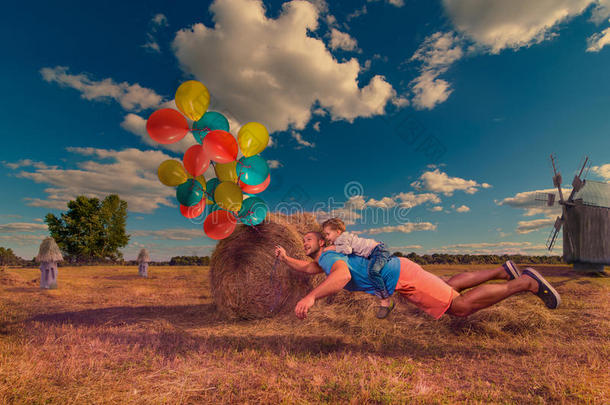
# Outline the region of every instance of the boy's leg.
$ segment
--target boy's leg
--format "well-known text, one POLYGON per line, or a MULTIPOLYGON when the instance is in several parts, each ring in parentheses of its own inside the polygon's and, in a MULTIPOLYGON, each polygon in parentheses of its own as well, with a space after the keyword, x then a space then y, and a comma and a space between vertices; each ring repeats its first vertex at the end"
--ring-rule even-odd
POLYGON ((382 306, 389 306, 390 303, 389 298, 389 293, 382 277, 381 276, 381 270, 387 263, 391 255, 381 242, 373 251, 369 257, 369 265, 367 269, 370 280, 371 279, 377 295, 382 299, 382 306))

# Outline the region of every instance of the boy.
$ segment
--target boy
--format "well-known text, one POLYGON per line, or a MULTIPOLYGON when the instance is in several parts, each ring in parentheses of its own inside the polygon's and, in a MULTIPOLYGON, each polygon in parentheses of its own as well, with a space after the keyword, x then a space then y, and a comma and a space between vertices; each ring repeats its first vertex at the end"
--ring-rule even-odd
POLYGON ((332 244, 331 249, 343 254, 353 254, 367 258, 370 260, 368 267, 368 275, 374 286, 377 295, 381 300, 376 316, 380 319, 386 318, 395 306, 395 303, 391 300, 383 279, 380 273, 381 269, 385 266, 390 258, 391 254, 383 242, 378 242, 372 239, 361 238, 351 233, 347 232, 345 225, 341 219, 337 218, 331 218, 322 224, 323 232, 325 239, 332 244))

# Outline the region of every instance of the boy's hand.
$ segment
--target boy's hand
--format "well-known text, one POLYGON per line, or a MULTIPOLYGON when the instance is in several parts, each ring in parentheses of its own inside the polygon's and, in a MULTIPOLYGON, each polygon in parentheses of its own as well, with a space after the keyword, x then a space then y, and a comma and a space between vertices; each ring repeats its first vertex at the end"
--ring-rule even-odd
POLYGON ((281 246, 280 245, 276 245, 275 253, 280 259, 285 260, 287 256, 285 249, 281 246))
POLYGON ((328 246, 325 248, 324 247, 324 251, 332 250, 336 250, 335 245, 332 245, 328 246))

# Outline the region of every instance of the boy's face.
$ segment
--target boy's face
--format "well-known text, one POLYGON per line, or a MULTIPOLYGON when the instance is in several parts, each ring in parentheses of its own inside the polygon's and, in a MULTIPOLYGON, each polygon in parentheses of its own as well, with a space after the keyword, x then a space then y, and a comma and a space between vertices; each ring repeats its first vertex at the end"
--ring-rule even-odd
POLYGON ((335 241, 342 232, 340 230, 336 230, 329 227, 324 227, 323 232, 325 238, 328 242, 332 243, 336 242, 335 241))

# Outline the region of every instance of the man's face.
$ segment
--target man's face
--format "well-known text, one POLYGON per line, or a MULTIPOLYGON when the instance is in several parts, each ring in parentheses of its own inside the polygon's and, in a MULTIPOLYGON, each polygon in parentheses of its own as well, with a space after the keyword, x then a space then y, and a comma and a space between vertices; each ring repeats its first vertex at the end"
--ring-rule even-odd
POLYGON ((314 255, 319 251, 321 242, 317 235, 314 233, 309 233, 304 236, 303 240, 305 253, 309 256, 313 256, 314 255))
POLYGON ((341 233, 342 232, 337 230, 330 228, 332 227, 326 227, 323 229, 323 233, 326 240, 330 243, 334 243, 335 241, 341 233))

